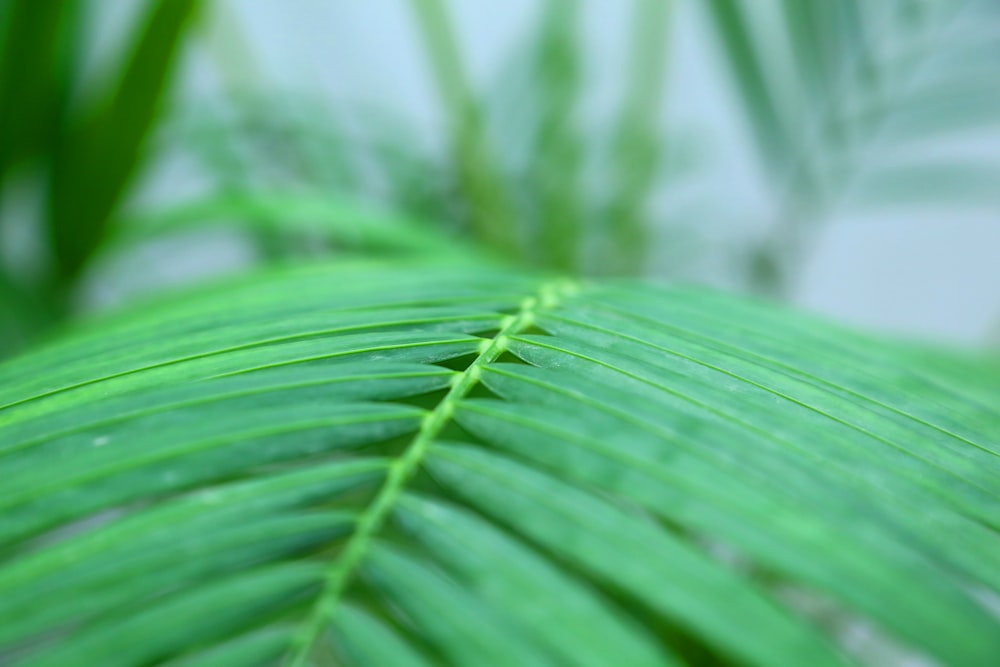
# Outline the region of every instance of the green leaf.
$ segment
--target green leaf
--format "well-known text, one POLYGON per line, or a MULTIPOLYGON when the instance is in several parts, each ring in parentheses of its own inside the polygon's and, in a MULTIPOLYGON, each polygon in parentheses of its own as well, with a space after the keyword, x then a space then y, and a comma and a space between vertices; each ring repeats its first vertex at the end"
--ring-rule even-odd
POLYGON ((1000 366, 995 359, 888 342, 766 305, 703 291, 625 283, 581 284, 522 275, 491 266, 346 263, 286 269, 235 280, 84 325, 0 366, 0 660, 13 665, 667 665, 679 664, 826 665, 883 662, 887 654, 951 665, 988 665, 1000 652, 1000 623, 994 610, 1000 591, 1000 409, 1000 366), (860 645, 850 639, 860 626, 872 639, 860 645))
POLYGON ((764 49, 758 45, 750 20, 751 16, 745 5, 737 0, 710 0, 703 5, 713 29, 717 34, 718 47, 723 50, 733 83, 740 97, 749 122, 749 126, 760 151, 768 162, 776 163, 787 150, 789 141, 780 106, 770 82, 764 49))
POLYGON ((761 166, 761 175, 773 204, 762 240, 748 251, 742 249, 744 279, 759 292, 786 296, 812 246, 820 240, 822 226, 840 218, 838 208, 857 189, 863 194, 850 202, 877 209, 887 204, 925 208, 929 203, 954 209, 976 204, 989 206, 997 163, 971 155, 952 157, 948 148, 960 148, 964 139, 991 141, 997 127, 994 86, 982 77, 984 64, 994 60, 990 37, 991 3, 950 0, 938 2, 832 0, 826 3, 797 0, 757 3, 735 0, 710 0, 700 4, 730 86, 761 166), (932 149, 924 167, 910 174, 912 144, 919 142, 932 149), (898 157, 894 164, 884 165, 885 157, 898 157))
POLYGON ((466 586, 498 608, 507 610, 510 617, 522 623, 524 632, 534 635, 537 642, 551 646, 573 665, 601 665, 605 655, 618 655, 625 665, 662 665, 666 658, 649 635, 613 609, 590 587, 581 585, 518 541, 470 513, 434 500, 411 496, 401 502, 399 521, 466 586), (553 633, 547 630, 553 626, 564 628, 565 632, 553 633), (593 633, 592 628, 602 626, 601 633, 593 633))
POLYGON ((66 67, 70 50, 66 47, 73 42, 77 4, 71 0, 56 0, 39 4, 30 0, 15 0, 4 5, 0 21, 0 183, 8 171, 20 161, 45 150, 65 109, 65 90, 68 86, 66 67))
POLYGON ((573 0, 558 0, 545 6, 533 47, 536 52, 530 64, 530 90, 525 92, 525 98, 537 100, 537 116, 527 177, 537 184, 537 201, 531 247, 542 254, 539 263, 559 271, 572 272, 577 270, 580 262, 581 236, 585 227, 584 199, 580 195, 580 182, 584 156, 577 109, 580 103, 582 77, 581 52, 578 44, 579 18, 579 4, 573 0))
POLYGON ((417 222, 407 216, 381 212, 377 209, 321 193, 306 194, 232 192, 198 199, 145 213, 133 214, 120 223, 106 242, 104 252, 127 251, 136 243, 175 233, 203 230, 213 226, 231 228, 266 237, 300 235, 305 238, 318 238, 330 245, 354 250, 423 253, 457 253, 460 247, 457 242, 436 232, 429 224, 417 222))
POLYGON ((462 191, 469 204, 472 230, 478 239, 505 256, 516 257, 521 243, 518 221, 514 214, 507 183, 503 180, 485 129, 482 110, 467 79, 460 44, 452 26, 448 11, 442 0, 412 0, 413 10, 445 115, 451 126, 451 145, 462 191))
POLYGON ((664 90, 670 55, 673 2, 669 0, 639 0, 634 3, 629 35, 631 46, 629 54, 627 88, 613 128, 612 156, 616 169, 612 176, 612 190, 606 203, 606 240, 610 249, 602 251, 608 255, 604 272, 614 275, 642 275, 649 259, 648 250, 654 225, 647 210, 667 153, 658 126, 658 116, 663 104, 664 90))
POLYGON ((132 38, 129 56, 122 61, 116 80, 94 105, 66 130, 54 155, 50 185, 48 230, 61 278, 75 277, 106 233, 109 219, 135 176, 141 161, 146 138, 153 127, 166 94, 183 36, 199 4, 196 0, 158 0, 150 5, 141 27, 132 38))

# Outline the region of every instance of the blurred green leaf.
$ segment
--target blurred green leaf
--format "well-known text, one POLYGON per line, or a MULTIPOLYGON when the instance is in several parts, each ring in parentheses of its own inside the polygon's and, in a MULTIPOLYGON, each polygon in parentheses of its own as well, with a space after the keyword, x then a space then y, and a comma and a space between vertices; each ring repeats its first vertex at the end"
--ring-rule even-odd
POLYGON ((441 255, 456 254, 470 250, 430 226, 399 214, 380 211, 373 206, 356 203, 324 193, 266 193, 229 192, 156 209, 144 214, 131 215, 120 223, 103 248, 105 252, 127 252, 133 243, 150 240, 160 236, 221 226, 249 233, 256 238, 278 234, 286 238, 299 235, 302 239, 321 242, 328 249, 334 248, 373 252, 418 253, 441 255))
POLYGON ((914 161, 904 166, 874 170, 854 186, 850 200, 854 204, 879 209, 914 209, 927 212, 939 206, 950 212, 981 209, 985 205, 991 208, 1000 207, 1000 163, 994 160, 953 158, 930 161, 914 161))
POLYGON ((49 198, 48 229, 59 275, 68 280, 78 274, 107 231, 108 221, 132 181, 141 162, 145 141, 156 120, 173 71, 178 50, 186 28, 199 4, 198 0, 156 0, 150 4, 140 29, 136 31, 128 55, 117 74, 118 80, 65 134, 55 152, 49 198))
POLYGON ((536 200, 530 252, 541 256, 541 265, 561 271, 573 273, 579 269, 582 238, 586 232, 585 208, 587 203, 581 188, 582 140, 577 124, 583 73, 578 39, 580 6, 578 0, 551 0, 543 9, 539 33, 534 39, 534 58, 528 65, 531 69, 531 88, 525 92, 539 108, 527 177, 532 182, 536 200))
MULTIPOLYGON (((932 200, 939 205, 959 208, 981 202, 996 169, 983 162, 946 159, 915 171, 902 165, 900 174, 880 173, 897 167, 879 157, 894 154, 909 143, 950 141, 970 128, 1000 130, 986 77, 976 76, 983 58, 976 55, 991 38, 976 29, 983 15, 983 5, 969 0, 860 2, 856 0, 805 2, 782 0, 779 5, 781 35, 787 39, 791 62, 785 62, 766 8, 738 0, 711 0, 706 6, 720 52, 755 140, 765 180, 775 193, 770 225, 760 241, 750 245, 745 275, 752 286, 772 294, 787 294, 822 224, 848 195, 857 190, 880 193, 881 204, 915 205, 932 200), (917 171, 938 176, 923 179, 917 171), (962 90, 962 97, 945 92, 962 90)), ((867 194, 863 201, 875 203, 867 194)))
POLYGON ((411 0, 443 109, 451 126, 451 139, 461 186, 470 207, 469 215, 473 232, 484 244, 509 257, 519 257, 522 245, 522 229, 515 214, 506 183, 503 179, 485 130, 482 112, 466 77, 461 49, 442 0, 411 0))
POLYGON ((74 0, 49 0, 42 2, 31 0, 11 0, 4 4, 4 13, 0 27, 3 33, 0 56, 0 185, 8 171, 18 163, 51 149, 50 141, 58 134, 58 126, 64 112, 65 97, 70 86, 67 64, 74 44, 78 3, 74 0))
MULTIPOLYGON (((762 154, 772 166, 780 163, 782 156, 787 154, 789 145, 785 122, 768 81, 767 64, 756 42, 749 18, 749 4, 740 0, 706 0, 704 6, 713 25, 717 43, 726 57, 726 68, 740 97, 742 109, 749 121, 749 127, 755 138, 762 154)), ((799 30, 803 24, 794 23, 799 30)))
POLYGON ((664 152, 670 150, 671 146, 665 146, 659 126, 672 33, 670 14, 675 0, 634 0, 633 12, 628 41, 631 46, 624 98, 613 131, 611 194, 603 213, 603 230, 607 232, 607 256, 603 262, 602 272, 623 275, 644 275, 647 263, 653 222, 647 215, 646 208, 657 184, 656 177, 664 161, 664 152))
POLYGON ((34 303, 24 289, 19 285, 0 267, 0 359, 6 358, 23 347, 32 339, 33 335, 39 327, 37 321, 39 314, 38 304, 34 303))

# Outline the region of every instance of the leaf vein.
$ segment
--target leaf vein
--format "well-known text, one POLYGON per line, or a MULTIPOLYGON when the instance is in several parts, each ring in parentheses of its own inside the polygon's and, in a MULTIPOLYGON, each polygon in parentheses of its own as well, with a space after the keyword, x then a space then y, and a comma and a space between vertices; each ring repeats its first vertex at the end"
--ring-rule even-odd
POLYGON ((385 481, 373 501, 360 515, 354 532, 337 558, 327 569, 324 587, 300 631, 296 636, 284 662, 289 667, 302 667, 306 665, 314 644, 324 625, 334 614, 354 574, 360 566, 379 530, 388 518, 409 481, 420 467, 433 442, 452 418, 457 403, 466 397, 479 380, 483 367, 495 361, 505 352, 509 338, 529 328, 533 323, 539 307, 552 308, 567 285, 561 282, 544 283, 536 296, 529 296, 522 301, 517 312, 502 319, 499 332, 492 338, 483 340, 478 355, 467 368, 455 377, 449 391, 433 410, 425 416, 419 430, 401 456, 391 464, 385 481))

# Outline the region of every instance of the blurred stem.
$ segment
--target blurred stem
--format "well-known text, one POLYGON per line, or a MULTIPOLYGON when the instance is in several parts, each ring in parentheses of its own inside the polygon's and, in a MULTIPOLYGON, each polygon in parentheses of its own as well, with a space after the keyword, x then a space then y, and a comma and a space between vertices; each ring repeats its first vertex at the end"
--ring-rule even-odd
POLYGON ((629 76, 624 101, 616 122, 613 158, 616 164, 612 195, 607 207, 606 225, 610 232, 609 255, 599 269, 612 274, 641 275, 645 269, 650 238, 646 207, 654 187, 657 171, 662 161, 663 148, 657 123, 663 97, 669 39, 671 0, 635 0, 630 34, 632 47, 629 59, 629 76))
MULTIPOLYGON (((223 118, 228 120, 228 125, 236 125, 244 120, 239 116, 238 101, 252 82, 265 83, 265 76, 241 24, 239 14, 225 3, 213 3, 200 25, 204 41, 214 62, 228 103, 221 113, 223 118)), ((240 136, 232 136, 226 121, 220 121, 212 137, 206 137, 193 147, 212 168, 212 173, 218 182, 218 189, 222 195, 232 194, 254 186, 252 167, 240 152, 240 136)), ((285 254, 288 241, 271 219, 262 221, 246 219, 246 226, 261 255, 270 260, 278 259, 285 254)))
POLYGON ((413 0, 412 5, 416 14, 443 106, 453 128, 452 145, 459 172, 460 183, 470 204, 473 229, 476 236, 491 248, 506 256, 519 258, 521 254, 519 232, 511 203, 498 167, 490 153, 482 114, 468 86, 459 47, 442 0, 413 0))
POLYGON ((267 84, 263 69, 241 23, 240 14, 229 4, 222 1, 209 5, 204 17, 199 26, 199 31, 207 48, 209 57, 214 60, 223 90, 229 98, 234 99, 240 96, 249 86, 267 84))
POLYGON ((786 119, 770 87, 766 68, 756 43, 746 14, 754 4, 735 0, 705 0, 704 6, 715 30, 719 46, 725 54, 733 82, 742 96, 743 108, 765 163, 772 168, 780 167, 787 149, 786 119))
POLYGON ((786 28, 796 42, 797 51, 823 56, 803 63, 805 90, 815 105, 811 107, 815 118, 811 130, 797 141, 788 142, 789 149, 776 221, 762 242, 750 255, 748 282, 754 291, 776 298, 785 298, 805 260, 804 254, 818 232, 817 222, 829 195, 824 162, 830 160, 830 152, 852 141, 851 130, 842 124, 842 103, 859 86, 878 91, 882 77, 870 46, 862 33, 865 22, 853 0, 848 0, 832 5, 813 5, 792 0, 785 0, 786 28), (834 10, 845 10, 844 24, 838 23, 834 10), (821 39, 825 48, 817 49, 808 43, 821 39), (836 24, 837 31, 828 27, 836 24))
POLYGON ((574 116, 578 103, 581 76, 576 34, 578 28, 579 4, 578 0, 551 0, 546 7, 535 68, 536 92, 542 106, 532 166, 532 181, 536 183, 539 195, 538 210, 537 254, 546 266, 564 272, 575 272, 579 270, 585 199, 580 191, 581 143, 574 116))
POLYGON ((774 296, 785 295, 804 250, 815 233, 814 218, 822 208, 829 186, 825 162, 838 144, 850 139, 836 121, 842 111, 847 85, 835 80, 838 69, 853 85, 860 79, 875 86, 877 81, 861 29, 864 25, 854 0, 834 2, 802 2, 798 0, 786 0, 780 4, 792 52, 797 55, 807 119, 794 133, 769 85, 764 54, 755 38, 747 15, 748 5, 734 0, 707 0, 708 16, 713 22, 735 84, 741 93, 749 122, 757 141, 763 164, 772 172, 780 201, 775 223, 765 240, 749 253, 747 282, 756 290, 774 296))

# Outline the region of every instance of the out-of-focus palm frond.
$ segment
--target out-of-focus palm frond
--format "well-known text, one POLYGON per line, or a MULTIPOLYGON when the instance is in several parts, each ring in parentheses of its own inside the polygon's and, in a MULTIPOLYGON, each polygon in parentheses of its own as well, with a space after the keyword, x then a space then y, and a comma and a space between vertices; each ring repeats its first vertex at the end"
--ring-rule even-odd
POLYGON ((863 3, 852 0, 824 3, 789 1, 762 4, 781 11, 768 12, 761 5, 738 0, 712 0, 704 5, 731 81, 774 192, 776 204, 773 223, 759 247, 750 249, 751 279, 775 289, 786 289, 820 224, 839 203, 862 204, 875 200, 895 206, 941 204, 953 209, 983 202, 982 195, 994 193, 999 160, 941 158, 938 152, 889 162, 883 158, 907 151, 916 143, 944 143, 974 128, 995 143, 1000 137, 1000 97, 995 92, 995 70, 981 65, 984 51, 996 61, 996 32, 982 30, 983 21, 996 23, 995 9, 970 0, 938 2, 899 0, 883 3, 863 3))

